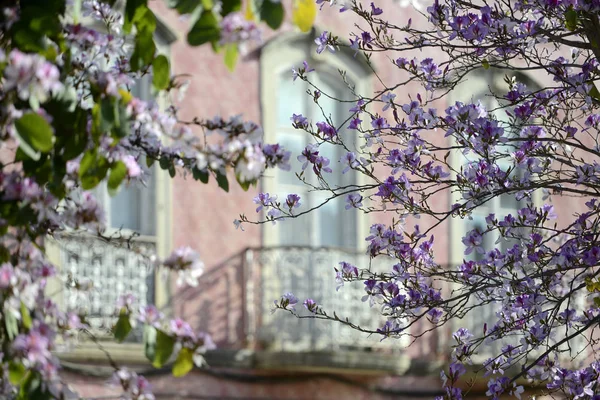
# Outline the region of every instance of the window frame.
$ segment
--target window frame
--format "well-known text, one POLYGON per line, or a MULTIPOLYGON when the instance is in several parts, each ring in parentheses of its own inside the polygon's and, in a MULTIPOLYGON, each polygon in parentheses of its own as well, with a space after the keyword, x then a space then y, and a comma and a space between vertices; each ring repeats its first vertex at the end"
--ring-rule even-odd
MULTIPOLYGON (((172 186, 170 177, 166 171, 154 167, 154 212, 155 218, 153 235, 139 235, 132 240, 153 243, 157 257, 164 258, 168 256, 172 247, 172 186)), ((46 287, 46 293, 50 295, 59 307, 64 308, 65 302, 64 284, 60 276, 60 272, 65 266, 63 262, 63 252, 61 244, 53 238, 47 238, 46 245, 48 259, 56 266, 59 273, 56 278, 51 278, 46 287)), ((170 280, 155 271, 153 284, 154 294, 154 305, 166 314, 170 314, 169 299, 171 295, 170 280)), ((157 26, 154 38, 158 54, 166 55, 171 61, 171 44, 179 37, 157 16, 157 26)), ((94 345, 90 345, 87 341, 69 354, 70 358, 85 358, 94 357, 100 350, 94 345)), ((95 190, 99 200, 104 206, 109 195, 104 180, 95 190)), ((117 228, 111 228, 108 223, 110 219, 110 207, 105 207, 105 212, 107 216, 107 227, 104 234, 109 236, 120 230, 117 228)), ((83 18, 81 23, 95 29, 103 29, 96 22, 89 18, 83 18)), ((154 100, 162 110, 166 107, 165 98, 155 96, 154 100)), ((126 236, 134 232, 128 229, 122 229, 121 232, 126 236)), ((104 345, 108 348, 118 344, 110 342, 104 345)), ((142 346, 142 343, 131 343, 130 346, 137 347, 142 346)), ((104 339, 101 334, 98 339, 104 339)), ((173 72, 173 63, 170 68, 173 72)), ((151 93, 142 93, 143 96, 151 93)), ((66 238, 60 240, 70 240, 66 238)))
MULTIPOLYGON (((303 61, 307 61, 311 68, 317 71, 309 73, 309 79, 314 81, 314 74, 326 75, 334 79, 338 79, 346 91, 338 71, 342 70, 346 71, 347 80, 355 85, 355 92, 359 94, 371 94, 371 81, 369 77, 372 71, 365 61, 357 55, 344 49, 334 54, 326 52, 317 55, 314 40, 317 35, 317 29, 313 29, 309 34, 287 33, 280 35, 265 45, 261 51, 260 62, 260 94, 262 121, 264 132, 264 142, 274 144, 277 140, 277 135, 280 131, 278 123, 278 95, 280 91, 280 77, 287 75, 292 79, 291 67, 300 67, 303 61)), ((283 173, 289 174, 300 171, 284 172, 277 170, 269 170, 261 181, 261 192, 278 193, 284 190, 298 188, 303 184, 298 180, 298 185, 279 183, 279 176, 283 173)), ((366 245, 361 234, 367 229, 367 219, 365 214, 356 210, 356 247, 349 250, 362 251, 366 249, 366 245)), ((279 230, 270 226, 262 231, 262 241, 265 246, 276 246, 281 244, 279 230)), ((318 238, 319 234, 313 221, 315 228, 311 230, 311 246, 318 245, 318 238)), ((356 174, 355 184, 362 185, 365 181, 363 174, 356 174)), ((331 159, 331 168, 341 167, 337 160, 331 159)), ((310 213, 307 217, 314 219, 318 218, 318 213, 310 213)), ((352 107, 351 103, 345 103, 341 106, 348 105, 348 109, 352 107)), ((312 194, 313 199, 320 196, 312 194)), ((294 159, 297 154, 291 155, 294 159)), ((301 82, 296 79, 296 84, 301 82)))
MULTIPOLYGON (((449 227, 450 240, 449 245, 449 254, 450 268, 455 268, 468 258, 464 253, 464 245, 461 240, 469 231, 475 228, 474 220, 483 220, 485 226, 485 217, 491 213, 495 213, 500 218, 499 212, 507 212, 518 209, 525 204, 517 202, 516 209, 501 206, 500 196, 496 196, 480 208, 473 213, 472 219, 450 218, 449 227)), ((486 100, 475 97, 481 94, 486 95, 493 93, 500 93, 506 86, 504 79, 504 74, 500 72, 477 70, 468 76, 448 95, 448 106, 453 105, 456 101, 473 102, 480 100, 485 104, 486 100), (460 95, 468 92, 468 96, 460 95)), ((451 179, 456 180, 456 173, 468 160, 459 150, 455 150, 450 153, 449 161, 452 168, 451 179)), ((478 323, 474 318, 478 314, 475 310, 471 310, 464 319, 456 320, 451 325, 452 333, 461 326, 470 329, 478 323)), ((479 354, 472 359, 477 363, 481 363, 490 357, 498 355, 495 347, 490 348, 483 345, 479 350, 479 354), (484 351, 487 347, 490 351, 484 351)), ((543 204, 541 191, 535 190, 531 197, 532 204, 537 207, 543 204)), ((518 74, 517 79, 531 87, 537 86, 529 76, 518 74)), ((450 204, 455 204, 463 199, 454 190, 450 195, 450 204)), ((452 342, 450 334, 445 339, 441 339, 438 346, 445 349, 448 343, 452 342)), ((499 233, 495 231, 492 238, 495 243, 499 237, 499 233)), ((492 100, 498 106, 497 99, 493 98, 492 100)), ((458 285, 449 289, 458 289, 458 285)), ((488 326, 488 331, 493 327, 488 326)), ((492 249, 484 249, 488 252, 492 249)))

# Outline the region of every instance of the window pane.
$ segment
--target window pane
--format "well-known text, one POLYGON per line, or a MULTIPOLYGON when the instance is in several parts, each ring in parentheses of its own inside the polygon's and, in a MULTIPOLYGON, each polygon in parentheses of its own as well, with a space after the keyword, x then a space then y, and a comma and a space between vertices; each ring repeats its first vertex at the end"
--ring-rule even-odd
POLYGON ((278 126, 287 128, 291 127, 291 120, 292 114, 302 114, 306 116, 306 110, 305 105, 309 99, 307 94, 305 93, 307 86, 305 82, 298 80, 294 82, 287 74, 281 77, 277 101, 277 114, 278 112, 277 123, 278 126))
MULTIPOLYGON (((345 199, 341 197, 330 201, 318 209, 315 217, 315 222, 318 235, 316 245, 321 246, 325 246, 338 247, 350 249, 355 249, 357 245, 356 237, 357 210, 345 210, 345 199)), ((319 198, 319 203, 322 203, 325 197, 319 198)))
MULTIPOLYGON (((309 246, 313 244, 311 236, 312 228, 311 230, 313 216, 309 214, 296 218, 291 218, 277 223, 276 230, 279 230, 279 244, 284 245, 309 246)), ((310 207, 310 200, 307 192, 300 192, 296 194, 301 196, 301 209, 305 210, 310 207)), ((278 193, 278 200, 283 203, 288 193, 278 193)))
MULTIPOLYGON (((318 105, 313 102, 311 104, 313 107, 313 115, 316 120, 324 120, 324 115, 329 118, 330 116, 336 126, 341 123, 339 114, 340 104, 335 100, 330 98, 323 94, 318 101, 318 105)), ((317 87, 324 93, 335 98, 340 98, 341 90, 332 84, 331 79, 322 79, 317 83, 317 87)))
POLYGON ((342 172, 343 168, 339 161, 341 152, 340 151, 340 146, 324 143, 319 148, 319 154, 328 158, 330 161, 329 167, 332 169, 332 173, 324 173, 323 175, 328 184, 332 187, 336 187, 342 185, 342 172))
MULTIPOLYGON (((329 202, 321 207, 312 215, 285 221, 278 223, 279 244, 284 245, 302 245, 340 247, 355 249, 357 245, 356 234, 357 214, 356 210, 345 210, 345 199, 341 198, 329 202)), ((302 113, 314 123, 325 120, 324 115, 331 118, 336 129, 341 122, 340 113, 344 105, 340 106, 338 102, 323 95, 319 98, 319 105, 315 104, 305 93, 308 87, 305 83, 299 82, 293 83, 286 75, 280 78, 278 97, 278 110, 277 123, 279 127, 290 127, 291 123, 289 119, 293 113, 302 113)), ((339 162, 342 150, 338 145, 321 144, 319 148, 320 155, 329 158, 333 174, 324 174, 324 178, 332 188, 354 182, 353 174, 341 175, 342 168, 339 162)), ((300 172, 302 164, 296 158, 308 143, 315 142, 310 136, 299 131, 288 131, 280 129, 276 140, 293 153, 291 161, 292 172, 300 172)), ((322 92, 339 99, 343 91, 342 82, 334 79, 324 79, 320 75, 315 84, 322 92)), ((323 202, 326 198, 313 193, 299 193, 302 197, 302 210, 323 202)), ((303 186, 293 173, 278 173, 277 184, 303 186)), ((314 184, 312 171, 306 175, 314 184)))
POLYGON ((122 228, 132 230, 144 235, 155 235, 155 178, 153 173, 147 178, 146 187, 138 182, 133 182, 129 184, 125 184, 115 196, 110 199, 110 215, 111 227, 117 229, 122 228))
POLYGON ((287 151, 291 151, 292 155, 290 159, 291 170, 287 171, 277 170, 278 179, 278 183, 284 184, 303 185, 303 184, 295 175, 295 173, 300 173, 302 169, 302 163, 297 160, 297 156, 301 154, 307 143, 306 137, 308 134, 299 131, 292 133, 279 133, 277 136, 277 142, 283 146, 287 151))
POLYGON ((150 75, 146 75, 138 79, 136 79, 134 84, 131 90, 132 95, 142 100, 147 101, 151 99, 150 86, 150 75))

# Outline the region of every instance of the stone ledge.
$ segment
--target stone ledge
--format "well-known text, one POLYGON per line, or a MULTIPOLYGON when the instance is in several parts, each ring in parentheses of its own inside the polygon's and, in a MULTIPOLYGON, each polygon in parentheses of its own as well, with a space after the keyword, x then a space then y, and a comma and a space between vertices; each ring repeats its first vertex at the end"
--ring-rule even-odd
MULTIPOLYGON (((412 359, 405 355, 358 351, 320 352, 287 352, 217 349, 206 353, 205 358, 210 367, 240 369, 269 372, 276 371, 320 372, 371 375, 386 375, 437 376, 443 365, 443 362, 412 359)), ((75 350, 71 352, 64 352, 56 354, 60 359, 67 362, 72 369, 83 368, 91 368, 98 372, 102 373, 101 365, 109 365, 106 355, 91 343, 83 343, 75 350)), ((139 344, 106 344, 105 348, 117 363, 129 366, 134 369, 147 370, 152 367, 150 363, 144 356, 143 346, 139 344)), ((169 365, 164 369, 170 369, 169 365)))

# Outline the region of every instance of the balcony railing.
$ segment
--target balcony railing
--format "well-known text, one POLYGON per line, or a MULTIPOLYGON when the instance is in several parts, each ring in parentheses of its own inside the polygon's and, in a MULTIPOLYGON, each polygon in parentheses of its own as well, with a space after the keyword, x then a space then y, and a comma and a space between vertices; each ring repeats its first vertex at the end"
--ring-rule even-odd
POLYGON ((87 235, 77 235, 59 239, 61 263, 61 272, 66 280, 72 282, 76 280, 85 286, 91 286, 86 290, 80 290, 73 284, 65 290, 63 300, 67 309, 75 311, 80 310, 87 314, 87 319, 93 329, 104 329, 111 326, 114 321, 116 303, 120 295, 130 293, 134 295, 139 306, 154 302, 154 272, 150 265, 149 260, 142 254, 150 254, 155 252, 156 245, 153 241, 136 239, 128 244, 117 240, 107 243, 87 235))
POLYGON ((310 297, 325 308, 328 313, 335 311, 340 318, 348 318, 363 328, 374 330, 386 323, 377 306, 371 307, 359 300, 365 293, 362 283, 347 284, 337 292, 334 267, 341 261, 346 261, 362 267, 369 266, 369 256, 337 249, 298 247, 270 247, 245 250, 202 276, 199 287, 180 292, 173 300, 183 315, 197 317, 197 328, 209 330, 220 346, 237 348, 248 347, 279 351, 318 351, 399 348, 403 346, 396 340, 381 340, 379 335, 368 335, 337 322, 311 319, 300 319, 280 310, 273 313, 274 303, 283 293, 291 292, 300 299, 297 310, 303 314, 302 300, 310 297), (199 306, 190 311, 191 301, 199 306))

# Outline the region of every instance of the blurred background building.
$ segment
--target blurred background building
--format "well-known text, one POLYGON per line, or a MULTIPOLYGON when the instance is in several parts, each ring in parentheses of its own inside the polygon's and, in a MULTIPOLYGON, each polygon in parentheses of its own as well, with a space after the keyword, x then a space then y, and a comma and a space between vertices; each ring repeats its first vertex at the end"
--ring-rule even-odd
MULTIPOLYGON (((172 378, 169 368, 154 370, 144 357, 140 334, 135 334, 123 345, 99 341, 118 363, 142 372, 151 382, 157 399, 431 399, 442 393, 439 372, 448 360, 452 326, 427 335, 413 343, 370 336, 332 322, 296 319, 285 313, 270 313, 275 299, 290 291, 302 300, 308 296, 364 328, 376 329, 383 324, 377 308, 359 300, 364 294, 362 285, 347 285, 336 293, 333 267, 343 260, 362 267, 369 263, 364 239, 371 224, 392 218, 381 213, 363 214, 334 201, 303 218, 272 225, 246 226, 244 231, 236 230, 232 222, 240 213, 255 216, 253 197, 260 191, 276 194, 299 193, 305 207, 317 204, 322 198, 306 189, 291 172, 269 171, 257 188, 244 192, 234 183, 227 194, 213 182, 207 185, 179 176, 172 180, 157 168, 146 187, 128 187, 114 197, 98 192, 105 202, 109 226, 140 233, 133 247, 153 249, 164 258, 173 248, 188 245, 200 252, 207 269, 198 287, 178 288, 173 281, 152 272, 146 259, 136 253, 85 237, 65 239, 54 251, 63 275, 90 279, 95 289, 84 293, 75 290, 61 291, 56 295, 68 308, 87 307, 92 320, 99 325, 110 321, 118 294, 129 291, 136 295, 141 304, 154 302, 165 314, 184 317, 196 329, 210 332, 219 348, 206 354, 210 369, 196 369, 183 378, 172 378)), ((280 142, 297 155, 308 143, 308 136, 290 126, 292 112, 316 118, 319 111, 305 92, 310 88, 302 80, 292 81, 291 69, 306 61, 318 71, 310 75, 318 87, 347 101, 350 97, 346 84, 337 69, 347 70, 347 81, 356 86, 357 93, 369 94, 380 88, 376 75, 385 82, 396 82, 399 71, 384 55, 374 55, 372 68, 352 51, 316 55, 314 39, 325 29, 341 35, 355 30, 353 16, 325 5, 311 34, 298 33, 288 21, 280 32, 267 32, 268 37, 239 60, 235 73, 228 72, 220 54, 215 55, 209 47, 189 48, 184 38, 190 23, 169 10, 163 0, 151 3, 160 22, 156 37, 160 50, 170 57, 174 74, 191 74, 191 83, 181 107, 184 118, 226 116, 242 113, 245 119, 259 122, 264 127, 265 143, 280 142)), ((106 385, 112 371, 105 353, 94 343, 83 341, 77 347, 61 354, 65 375, 82 396, 105 400, 119 393, 106 385)), ((435 231, 437 262, 445 266, 462 262, 462 238, 464 232, 474 228, 462 220, 435 231)), ((502 81, 503 75, 485 74, 474 76, 467 87, 435 104, 442 111, 450 100, 468 100, 502 81)), ((402 7, 397 1, 377 1, 388 19, 402 24, 412 17, 414 25, 424 21, 413 7, 402 7)), ((353 104, 322 100, 319 105, 338 122, 346 119, 353 104)), ((513 211, 520 205, 511 199, 500 199, 485 210, 500 215, 513 211)), ((360 177, 333 167, 332 184, 360 183, 360 177)), ((492 316, 493 310, 486 310, 457 323, 476 329, 492 316)), ((150 99, 149 81, 141 80, 135 88, 137 96, 150 99)), ((341 156, 336 148, 322 148, 335 165, 341 156)), ((441 192, 434 201, 451 205, 450 193, 441 192)), ((376 261, 374 268, 391 268, 386 259, 376 261)), ((434 50, 423 49, 417 57, 435 56, 434 50)), ((397 93, 397 103, 407 102, 408 93, 397 93)), ((420 86, 411 84, 403 90, 422 91, 420 86)), ((411 328, 422 333, 427 327, 417 324, 411 328)), ((293 160, 292 171, 300 172, 300 164, 293 160)), ((486 398, 478 383, 473 390, 486 398)), ((476 217, 470 225, 481 223, 476 217)))

